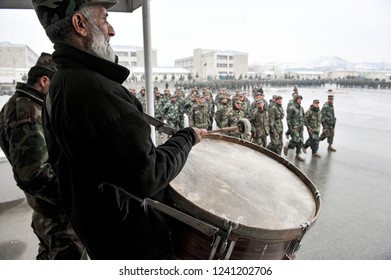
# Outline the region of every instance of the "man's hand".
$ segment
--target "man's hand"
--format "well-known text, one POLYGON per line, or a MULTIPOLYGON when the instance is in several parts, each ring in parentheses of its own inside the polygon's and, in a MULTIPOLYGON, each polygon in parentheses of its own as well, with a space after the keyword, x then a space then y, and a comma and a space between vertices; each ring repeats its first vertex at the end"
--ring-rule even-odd
POLYGON ((194 145, 200 142, 202 137, 202 135, 206 135, 207 134, 207 130, 205 129, 201 129, 194 127, 192 127, 195 132, 196 136, 196 139, 194 145))

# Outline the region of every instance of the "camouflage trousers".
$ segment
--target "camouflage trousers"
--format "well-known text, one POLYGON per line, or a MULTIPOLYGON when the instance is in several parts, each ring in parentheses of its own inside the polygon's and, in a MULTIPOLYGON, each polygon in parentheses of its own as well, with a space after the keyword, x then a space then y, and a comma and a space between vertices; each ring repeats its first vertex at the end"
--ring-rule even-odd
POLYGON ((36 212, 33 212, 31 226, 39 240, 38 254, 36 258, 38 260, 78 260, 86 258, 83 254, 83 245, 75 233, 69 221, 65 218, 51 219, 53 218, 46 218, 36 212))
POLYGON ((291 138, 289 142, 288 147, 290 149, 296 149, 296 153, 297 155, 301 153, 301 149, 303 145, 304 140, 303 139, 303 127, 299 127, 291 129, 290 128, 290 132, 291 138))
POLYGON ((258 136, 258 135, 252 139, 252 142, 256 144, 265 148, 267 144, 267 135, 265 134, 260 135, 262 136, 258 136))
POLYGON ((267 150, 268 149, 274 152, 279 155, 281 155, 282 149, 283 144, 282 133, 277 133, 275 132, 270 134, 270 142, 267 146, 267 150))
POLYGON ((305 148, 311 147, 312 153, 314 154, 318 151, 319 145, 319 132, 309 132, 309 138, 308 138, 303 146, 305 148))
POLYGON ((330 145, 333 144, 334 135, 335 131, 334 127, 324 124, 323 125, 323 130, 321 135, 320 136, 319 140, 322 141, 327 138, 327 141, 330 145))

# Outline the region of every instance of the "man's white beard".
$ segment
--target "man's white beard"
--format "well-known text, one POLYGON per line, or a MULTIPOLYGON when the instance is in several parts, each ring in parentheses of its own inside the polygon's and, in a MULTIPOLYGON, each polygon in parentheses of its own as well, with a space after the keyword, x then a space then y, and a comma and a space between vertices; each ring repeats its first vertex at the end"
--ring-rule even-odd
POLYGON ((88 45, 88 49, 92 54, 104 59, 108 60, 112 62, 115 62, 115 54, 113 50, 101 31, 99 29, 96 25, 90 25, 91 31, 91 36, 92 38, 88 45))

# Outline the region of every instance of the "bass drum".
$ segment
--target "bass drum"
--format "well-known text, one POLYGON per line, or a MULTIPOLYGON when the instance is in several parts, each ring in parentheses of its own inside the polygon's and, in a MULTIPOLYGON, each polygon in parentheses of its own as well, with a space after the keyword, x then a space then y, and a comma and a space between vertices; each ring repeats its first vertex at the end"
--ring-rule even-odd
POLYGON ((209 235, 202 229, 179 222, 173 236, 175 255, 179 259, 294 259, 302 238, 309 228, 314 224, 318 217, 321 203, 319 192, 310 179, 290 162, 270 151, 254 144, 235 138, 218 134, 211 134, 203 137, 202 141, 193 148, 182 171, 170 184, 169 195, 177 209, 216 229, 209 235))

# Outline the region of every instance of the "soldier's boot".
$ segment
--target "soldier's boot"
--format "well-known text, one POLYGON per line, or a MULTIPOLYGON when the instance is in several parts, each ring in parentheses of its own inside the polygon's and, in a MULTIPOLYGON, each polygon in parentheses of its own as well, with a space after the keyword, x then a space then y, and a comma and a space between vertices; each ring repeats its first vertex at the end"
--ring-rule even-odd
POLYGON ((299 161, 303 161, 306 159, 302 158, 298 153, 295 158, 295 159, 299 161))
POLYGON ((288 146, 284 146, 283 149, 284 155, 287 156, 288 154, 289 147, 288 146))
POLYGON ((328 151, 335 152, 336 152, 336 149, 332 147, 331 143, 328 147, 328 151))
POLYGON ((316 152, 317 153, 313 153, 312 156, 314 157, 321 158, 320 154, 316 152))

